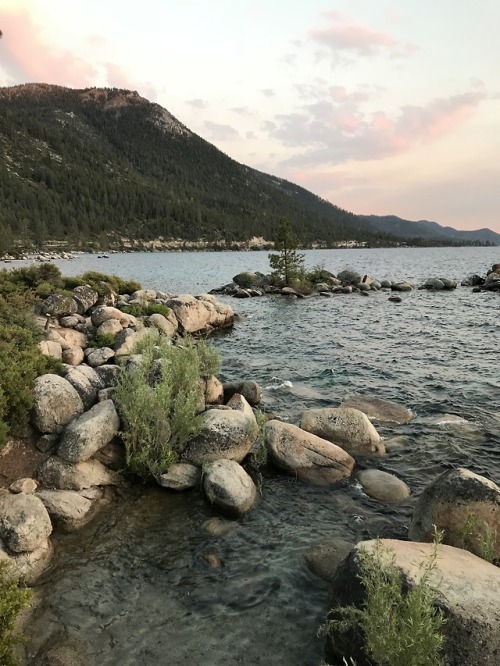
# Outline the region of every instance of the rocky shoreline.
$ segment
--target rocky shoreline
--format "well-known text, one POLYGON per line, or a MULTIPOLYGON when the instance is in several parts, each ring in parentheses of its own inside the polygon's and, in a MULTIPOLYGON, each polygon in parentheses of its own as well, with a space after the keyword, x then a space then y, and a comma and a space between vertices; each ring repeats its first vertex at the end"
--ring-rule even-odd
MULTIPOLYGON (((0 557, 10 560, 24 584, 33 584, 50 562, 52 551, 50 538, 54 529, 65 533, 79 529, 120 492, 126 491, 132 481, 129 475, 124 475, 124 448, 120 438, 121 422, 113 400, 116 378, 142 360, 133 353, 136 342, 148 334, 165 337, 176 344, 183 334, 204 335, 233 325, 237 318, 233 310, 210 295, 175 295, 149 290, 101 296, 88 285, 74 288, 71 296, 53 295, 44 300, 40 321, 45 333, 41 351, 65 363, 65 376, 43 375, 36 380, 32 421, 37 449, 44 459, 31 476, 13 480, 8 489, 0 491, 0 557), (131 308, 141 313, 149 305, 160 306, 165 314, 130 315, 131 308), (114 342, 110 346, 96 344, 106 336, 114 342)), ((260 387, 251 379, 224 385, 214 376, 204 378, 199 409, 203 420, 202 431, 184 449, 181 461, 155 479, 169 493, 201 488, 211 506, 235 520, 254 507, 260 493, 248 458, 263 449, 272 469, 308 483, 335 488, 354 477, 368 496, 382 503, 395 505, 409 496, 410 488, 394 475, 374 469, 357 470, 358 462, 390 455, 374 423, 410 423, 414 415, 405 407, 373 397, 350 397, 339 406, 305 410, 298 426, 256 411, 261 399, 260 387)), ((445 546, 441 546, 436 576, 441 582, 439 602, 449 620, 445 628, 448 663, 494 666, 500 654, 500 569, 484 560, 482 529, 494 535, 491 559, 500 562, 500 488, 490 481, 465 469, 446 471, 424 490, 415 508, 408 541, 387 541, 396 556, 396 562, 410 582, 418 578, 411 567, 425 555, 433 524, 444 531, 445 546), (473 516, 477 533, 464 543, 464 526, 473 516)), ((305 555, 309 568, 330 583, 332 597, 346 603, 359 603, 361 597, 352 584, 359 572, 359 549, 371 546, 365 542, 333 545, 305 555)), ((365 663, 359 636, 345 636, 332 631, 327 638, 327 655, 335 660, 352 653, 359 666, 365 663)), ((341 283, 328 285, 330 291, 352 287, 348 293, 385 289, 402 292, 406 289, 380 286, 362 276, 351 275, 349 285, 345 274, 330 278, 341 283)), ((500 285, 500 265, 495 265, 482 286, 500 285)), ((295 295, 278 287, 280 294, 289 298, 295 295)))

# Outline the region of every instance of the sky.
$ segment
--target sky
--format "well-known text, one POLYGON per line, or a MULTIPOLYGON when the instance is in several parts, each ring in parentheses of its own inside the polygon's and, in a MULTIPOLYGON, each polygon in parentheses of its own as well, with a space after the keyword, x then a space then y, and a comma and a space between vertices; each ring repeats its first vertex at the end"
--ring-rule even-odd
POLYGON ((190 129, 239 162, 292 181, 339 206, 359 214, 393 214, 411 220, 428 219, 463 230, 487 227, 500 233, 500 4, 499 0, 173 0, 0 0, 0 87, 39 81, 78 88, 106 86, 137 90, 144 97, 162 105, 190 129))

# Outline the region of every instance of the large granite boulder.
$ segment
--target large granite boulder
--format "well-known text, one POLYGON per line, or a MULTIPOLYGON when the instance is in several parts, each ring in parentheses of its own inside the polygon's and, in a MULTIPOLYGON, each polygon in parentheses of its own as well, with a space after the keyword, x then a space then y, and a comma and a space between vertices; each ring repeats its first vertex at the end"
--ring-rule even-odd
POLYGON ((271 460, 278 468, 303 480, 322 485, 334 484, 350 476, 355 463, 354 459, 343 449, 330 442, 303 430, 294 425, 276 420, 269 420, 264 427, 264 437, 271 460))
POLYGON ((168 319, 163 315, 159 313, 154 313, 147 318, 146 323, 148 326, 157 328, 164 336, 168 338, 172 338, 176 335, 177 327, 168 319))
POLYGON ((45 374, 35 379, 33 394, 32 423, 41 433, 56 433, 61 432, 64 426, 83 412, 84 408, 82 401, 77 391, 67 379, 54 374, 45 374))
POLYGON ((365 494, 372 498, 382 502, 392 503, 401 501, 407 498, 410 493, 408 486, 400 479, 389 473, 375 469, 361 470, 357 475, 357 479, 361 485, 365 494))
POLYGON ((49 515, 40 499, 32 494, 12 494, 7 491, 0 491, 0 537, 5 543, 10 551, 17 553, 34 551, 44 545, 52 530, 52 526, 49 515))
POLYGON ((469 550, 477 555, 500 561, 500 487, 493 482, 466 469, 458 468, 447 471, 438 477, 425 488, 417 501, 409 531, 410 539, 417 541, 432 541, 434 528, 444 531, 443 539, 445 543, 469 550))
POLYGON ((358 410, 367 415, 370 420, 375 420, 384 423, 390 423, 403 424, 409 422, 413 417, 412 411, 394 402, 378 398, 374 396, 351 396, 343 399, 340 407, 345 408, 350 407, 358 410))
POLYGON ((214 461, 204 470, 203 485, 206 496, 213 505, 230 515, 239 516, 245 513, 253 506, 256 496, 256 487, 251 478, 235 460, 222 459, 214 461))
POLYGON ((115 351, 108 347, 100 347, 91 352, 87 356, 87 361, 88 365, 94 368, 107 364, 109 361, 115 357, 115 351))
MULTIPOLYGON (((430 576, 430 582, 436 591, 436 605, 443 610, 446 621, 443 628, 445 638, 444 655, 448 666, 497 666, 500 658, 500 569, 466 551, 448 546, 439 546, 436 565, 430 576)), ((406 588, 411 589, 421 577, 422 571, 419 565, 430 556, 435 545, 384 539, 379 542, 371 541, 359 543, 356 547, 338 567, 331 586, 330 597, 332 609, 350 605, 361 607, 365 599, 365 590, 359 577, 363 573, 359 552, 362 547, 372 553, 380 544, 394 553, 396 567, 402 572, 406 588)), ((367 666, 373 662, 367 659, 364 649, 364 636, 360 630, 352 629, 342 633, 331 626, 327 638, 326 654, 335 663, 352 658, 358 666, 367 666)), ((383 615, 380 619, 381 632, 384 630, 385 620, 383 615)), ((331 617, 339 618, 338 612, 333 611, 331 617)), ((385 566, 386 558, 381 558, 381 567, 385 566)))
POLYGON ((74 314, 78 309, 77 302, 72 297, 58 294, 52 294, 43 301, 41 308, 43 314, 56 317, 74 314))
POLYGON ((355 546, 355 544, 339 538, 333 538, 313 544, 304 554, 305 563, 310 571, 318 577, 327 582, 331 582, 335 575, 336 570, 339 565, 355 546))
POLYGON ((350 269, 346 269, 338 273, 337 278, 344 285, 350 285, 355 286, 362 282, 362 275, 355 271, 350 269))
POLYGON ((80 316, 84 314, 97 303, 99 297, 98 293, 88 285, 81 285, 73 289, 72 295, 77 304, 77 312, 80 316))
POLYGON ((366 415, 357 409, 349 408, 323 408, 305 410, 302 415, 300 426, 303 430, 310 432, 339 446, 353 456, 375 453, 384 453, 385 449, 380 436, 366 415))
MULTIPOLYGON (((102 499, 102 490, 96 489, 97 493, 94 497, 90 496, 84 496, 87 491, 55 490, 45 490, 39 491, 36 495, 42 502, 57 528, 70 532, 80 528, 90 520, 95 513, 95 505, 98 499, 102 499)), ((95 492, 93 488, 91 492, 95 492)))
POLYGON ((173 490, 181 491, 193 488, 200 485, 202 473, 200 468, 194 465, 187 463, 178 463, 171 465, 167 472, 158 476, 158 482, 160 486, 173 490))
POLYGON ((250 451, 258 435, 258 427, 254 416, 250 417, 240 410, 224 410, 210 409, 202 415, 203 422, 201 433, 188 443, 182 455, 183 460, 199 466, 222 458, 241 462, 250 451))
POLYGON ((118 485, 120 481, 118 475, 107 469, 103 464, 96 460, 91 460, 74 464, 63 460, 56 456, 51 456, 39 468, 37 474, 38 481, 46 488, 52 489, 71 490, 82 490, 96 486, 101 486, 118 485))
POLYGON ((242 395, 250 405, 255 406, 261 402, 262 392, 260 387, 254 380, 244 380, 242 381, 238 381, 226 383, 223 385, 224 395, 224 401, 227 402, 235 393, 242 395))
POLYGON ((83 403, 85 411, 89 409, 96 403, 98 392, 106 386, 100 375, 95 369, 85 364, 78 365, 80 366, 70 368, 66 374, 65 377, 77 391, 83 403))
POLYGON ((94 308, 91 317, 93 326, 97 328, 106 321, 112 319, 119 321, 123 328, 136 325, 136 318, 114 307, 101 305, 94 308))
POLYGON ((181 294, 174 298, 167 301, 167 305, 171 308, 176 317, 183 332, 190 333, 198 333, 212 328, 229 326, 233 323, 234 317, 234 313, 230 306, 217 302, 211 295, 201 295, 196 298, 189 294, 181 294))
POLYGON ((112 400, 105 400, 95 405, 89 410, 71 422, 66 428, 62 436, 58 451, 59 457, 69 462, 76 463, 86 461, 98 451, 104 447, 117 435, 120 423, 116 409, 112 400))

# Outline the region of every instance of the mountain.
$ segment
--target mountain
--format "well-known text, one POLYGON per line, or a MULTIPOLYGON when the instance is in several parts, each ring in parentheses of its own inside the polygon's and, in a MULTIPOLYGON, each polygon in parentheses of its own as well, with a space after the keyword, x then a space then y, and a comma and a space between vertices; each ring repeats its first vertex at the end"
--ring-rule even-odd
POLYGON ((444 242, 452 240, 468 243, 473 243, 493 245, 500 245, 500 234, 486 228, 481 229, 474 231, 468 231, 458 230, 451 227, 444 227, 435 222, 425 220, 413 221, 408 221, 393 215, 381 216, 369 215, 362 217, 380 232, 397 236, 404 238, 419 238, 444 242))
POLYGON ((253 237, 274 238, 281 219, 287 216, 304 245, 316 243, 331 247, 337 241, 356 239, 374 245, 391 245, 397 240, 374 228, 369 222, 318 197, 297 185, 239 164, 191 131, 165 109, 139 96, 137 92, 117 89, 72 89, 46 84, 27 84, 0 89, 0 149, 4 157, 0 164, 0 248, 10 240, 22 238, 38 246, 48 239, 62 239, 80 247, 92 240, 104 247, 111 242, 117 244, 126 237, 145 240, 157 238, 204 239, 213 243, 243 241, 253 237))

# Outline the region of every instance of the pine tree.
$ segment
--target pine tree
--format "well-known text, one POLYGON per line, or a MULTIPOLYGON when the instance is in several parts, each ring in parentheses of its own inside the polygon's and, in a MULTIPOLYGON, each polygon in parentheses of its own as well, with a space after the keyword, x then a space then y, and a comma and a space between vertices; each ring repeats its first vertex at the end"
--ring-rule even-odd
POLYGON ((275 246, 275 250, 279 251, 279 254, 269 254, 270 265, 275 276, 283 280, 287 286, 291 286, 294 281, 301 278, 304 272, 304 255, 296 251, 299 246, 299 241, 287 219, 283 219, 274 242, 275 246))

